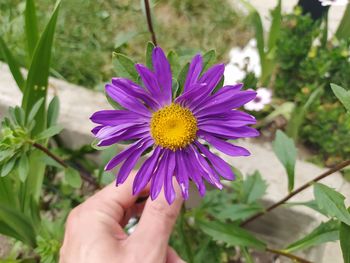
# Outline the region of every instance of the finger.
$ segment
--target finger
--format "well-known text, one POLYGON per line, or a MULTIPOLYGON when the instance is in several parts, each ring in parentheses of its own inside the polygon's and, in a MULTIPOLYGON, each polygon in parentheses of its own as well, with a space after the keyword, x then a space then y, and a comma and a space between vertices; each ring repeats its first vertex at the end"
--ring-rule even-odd
POLYGON ((144 196, 148 190, 146 189, 139 195, 133 195, 132 192, 132 184, 136 173, 134 170, 129 176, 127 180, 122 184, 116 187, 114 182, 104 188, 93 196, 88 199, 84 204, 84 206, 88 206, 92 211, 97 210, 114 218, 116 222, 121 222, 124 216, 127 209, 133 206, 138 197, 139 196, 144 196))
POLYGON ((166 263, 187 263, 182 259, 181 259, 179 255, 177 253, 173 248, 169 246, 167 252, 167 256, 166 263))
POLYGON ((157 248, 165 252, 167 247, 168 241, 177 217, 180 211, 183 200, 180 188, 174 180, 174 186, 176 193, 176 197, 172 205, 168 204, 164 196, 164 192, 161 192, 157 199, 153 201, 149 198, 146 203, 144 210, 142 214, 138 225, 135 231, 131 237, 132 239, 136 239, 142 240, 145 246, 150 246, 151 249, 157 248))

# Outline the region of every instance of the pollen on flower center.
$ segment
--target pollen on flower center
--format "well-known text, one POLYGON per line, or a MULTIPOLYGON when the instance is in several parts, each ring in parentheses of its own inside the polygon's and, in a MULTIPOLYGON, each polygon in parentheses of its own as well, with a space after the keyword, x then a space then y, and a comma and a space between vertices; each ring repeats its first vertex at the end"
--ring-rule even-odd
POLYGON ((197 121, 192 112, 188 109, 174 103, 161 109, 154 113, 153 114, 151 119, 150 126, 151 134, 156 144, 164 148, 175 150, 186 147, 189 144, 196 138, 197 126, 197 121))

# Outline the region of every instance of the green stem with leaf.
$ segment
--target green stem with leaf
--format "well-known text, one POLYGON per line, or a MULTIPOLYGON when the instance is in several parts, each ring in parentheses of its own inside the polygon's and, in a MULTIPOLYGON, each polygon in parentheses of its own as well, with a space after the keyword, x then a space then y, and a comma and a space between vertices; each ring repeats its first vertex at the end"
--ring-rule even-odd
POLYGON ((244 226, 249 223, 259 218, 265 214, 284 204, 290 199, 294 196, 298 194, 312 185, 316 182, 317 182, 335 173, 336 172, 341 170, 346 167, 350 165, 350 160, 348 160, 340 163, 334 167, 330 169, 313 179, 291 192, 286 196, 266 209, 264 211, 257 214, 241 223, 241 226, 244 226))
MULTIPOLYGON (((51 158, 61 165, 65 168, 68 168, 69 166, 65 161, 58 156, 56 155, 47 148, 44 146, 38 143, 34 142, 32 142, 32 146, 37 149, 44 153, 51 158)), ((81 178, 87 182, 92 185, 97 189, 100 189, 101 187, 92 177, 88 176, 83 173, 80 173, 81 178)))

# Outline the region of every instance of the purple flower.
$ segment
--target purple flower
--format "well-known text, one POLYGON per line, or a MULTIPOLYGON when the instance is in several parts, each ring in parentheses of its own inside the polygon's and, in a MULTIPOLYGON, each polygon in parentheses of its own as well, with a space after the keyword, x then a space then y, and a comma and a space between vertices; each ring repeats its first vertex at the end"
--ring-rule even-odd
POLYGON ((170 65, 164 53, 161 48, 157 47, 152 52, 153 71, 140 64, 135 66, 140 76, 143 87, 127 79, 119 78, 113 78, 111 83, 106 85, 106 93, 124 108, 123 110, 106 110, 95 112, 90 119, 98 125, 92 131, 99 140, 98 146, 107 146, 124 141, 133 140, 132 144, 108 162, 104 170, 110 170, 121 164, 116 180, 117 185, 122 184, 126 179, 143 153, 151 147, 152 151, 149 158, 143 163, 136 176, 133 183, 133 194, 137 194, 151 181, 151 188, 150 195, 153 201, 163 189, 169 205, 174 201, 175 195, 173 184, 173 176, 181 187, 183 198, 188 199, 189 181, 194 183, 202 196, 206 193, 205 181, 221 189, 220 176, 231 181, 235 177, 229 164, 209 150, 203 143, 205 141, 220 151, 231 156, 246 156, 250 154, 246 149, 232 144, 226 141, 243 137, 253 137, 258 136, 258 132, 247 125, 256 123, 255 117, 236 109, 256 98, 256 92, 251 90, 241 91, 242 85, 225 86, 215 93, 213 91, 222 78, 224 70, 224 64, 215 65, 202 74, 203 61, 201 55, 196 55, 191 62, 182 94, 176 98, 173 97, 172 86, 172 75, 170 65))

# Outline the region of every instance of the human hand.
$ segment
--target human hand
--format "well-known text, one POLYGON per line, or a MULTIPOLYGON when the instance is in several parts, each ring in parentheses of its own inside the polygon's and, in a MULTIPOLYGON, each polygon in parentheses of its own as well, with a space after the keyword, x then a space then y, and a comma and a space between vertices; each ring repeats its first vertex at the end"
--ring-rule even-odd
POLYGON ((97 193, 80 205, 72 210, 67 219, 64 241, 60 253, 60 263, 97 263, 120 262, 137 263, 141 262, 146 263, 180 263, 184 262, 168 244, 169 238, 178 215, 183 201, 178 185, 174 183, 176 194, 176 198, 173 204, 169 206, 162 192, 154 202, 148 198, 147 202, 141 204, 135 203, 139 196, 145 196, 148 190, 146 190, 138 196, 132 196, 132 186, 133 176, 130 175, 128 179, 124 184, 117 187, 113 183, 97 193), (134 232, 129 236, 124 232, 123 228, 131 216, 140 215, 141 213, 141 218, 134 232))

